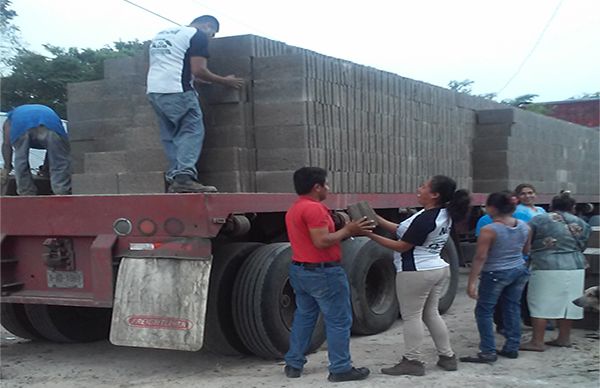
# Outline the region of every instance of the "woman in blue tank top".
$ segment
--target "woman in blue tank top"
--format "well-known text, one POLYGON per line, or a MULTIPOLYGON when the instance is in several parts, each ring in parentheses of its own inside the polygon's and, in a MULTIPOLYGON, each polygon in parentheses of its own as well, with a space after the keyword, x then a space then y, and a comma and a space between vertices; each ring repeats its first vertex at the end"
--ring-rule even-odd
POLYGON ((480 351, 476 356, 462 357, 459 359, 464 362, 490 363, 496 361, 498 355, 510 358, 517 358, 521 337, 521 296, 529 275, 523 256, 529 252, 531 236, 530 230, 526 223, 511 216, 515 209, 512 193, 507 191, 489 194, 486 204, 486 209, 494 222, 482 228, 478 238, 476 251, 468 281, 467 292, 470 297, 477 300, 475 315, 480 336, 480 351), (502 350, 497 352, 493 327, 493 316, 495 307, 499 300, 502 300, 504 326, 506 340, 502 350), (479 287, 477 288, 477 277, 479 277, 479 287))

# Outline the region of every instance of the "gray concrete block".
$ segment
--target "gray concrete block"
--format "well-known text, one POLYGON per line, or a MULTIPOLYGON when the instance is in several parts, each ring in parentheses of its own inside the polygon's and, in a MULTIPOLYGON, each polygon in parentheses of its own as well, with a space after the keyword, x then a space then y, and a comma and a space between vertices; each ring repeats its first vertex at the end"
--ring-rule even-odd
POLYGON ((317 121, 315 117, 315 104, 307 102, 285 102, 281 103, 254 103, 254 122, 256 126, 278 126, 301 125, 313 124, 317 121))
POLYGON ((294 193, 293 178, 294 171, 256 171, 256 186, 257 192, 274 193, 294 193))
POLYGON ((516 185, 512 183, 512 181, 504 179, 481 180, 473 179, 473 191, 477 193, 490 193, 505 190, 513 190, 516 185))
POLYGON ((118 181, 116 173, 107 173, 93 174, 86 173, 82 174, 72 174, 72 190, 73 194, 118 194, 118 181))
POLYGON ((253 77, 252 68, 252 58, 249 56, 238 56, 218 57, 212 56, 208 62, 208 67, 212 72, 223 76, 232 75, 249 80, 257 77, 253 77))
POLYGON ((252 112, 250 104, 238 103, 233 103, 229 104, 224 104, 212 105, 204 111, 204 121, 206 126, 221 126, 225 127, 232 126, 251 126, 252 122, 252 112))
POLYGON ((205 84, 198 88, 198 91, 201 97, 205 99, 206 103, 214 105, 216 104, 233 103, 244 102, 248 101, 248 88, 245 86, 239 89, 235 89, 218 84, 205 84))
POLYGON ((199 181, 204 184, 216 186, 220 193, 221 192, 233 193, 246 192, 256 192, 255 172, 239 171, 224 171, 222 172, 199 172, 199 181))
POLYGON ((301 167, 309 165, 311 161, 310 156, 310 149, 306 148, 288 148, 266 149, 259 149, 257 151, 257 170, 266 171, 291 170, 295 170, 301 167))
POLYGON ((508 123, 502 124, 479 124, 475 126, 475 137, 488 136, 499 136, 497 137, 505 136, 509 136, 513 135, 515 131, 514 132, 515 125, 508 123))
POLYGON ((206 126, 205 131, 204 148, 223 148, 232 147, 255 148, 254 135, 252 127, 246 126, 206 126))
POLYGON ((236 36, 217 38, 209 40, 209 50, 212 58, 219 58, 238 57, 242 56, 247 57, 251 57, 255 56, 255 36, 251 35, 242 35, 240 36, 236 36))
POLYGON ((503 150, 505 151, 510 149, 510 142, 508 137, 498 136, 483 136, 474 138, 472 144, 474 152, 481 153, 487 151, 498 151, 503 150))
POLYGON ((163 171, 151 171, 149 172, 140 172, 134 173, 126 172, 117 174, 118 188, 120 194, 149 193, 166 193, 166 186, 163 171))
POLYGON ((169 164, 163 149, 161 148, 141 148, 139 149, 128 149, 125 155, 126 169, 121 172, 147 172, 166 171, 169 164))
POLYGON ((315 81, 305 78, 286 78, 280 79, 255 80, 253 84, 253 101, 261 103, 285 102, 292 101, 314 101, 318 100, 318 93, 315 81))
POLYGON ((311 133, 315 133, 324 129, 317 127, 305 125, 295 125, 293 126, 263 126, 255 127, 254 130, 256 142, 256 148, 282 148, 301 147, 299 148, 317 147, 316 141, 312 144, 309 145, 309 137, 311 133))
POLYGON ((256 170, 256 150, 236 147, 230 147, 226 148, 207 148, 203 149, 198 164, 198 170, 204 172, 229 171, 233 171, 237 170, 242 171, 252 171, 256 170))
POLYGON ((505 109, 481 110, 477 111, 477 124, 494 124, 513 123, 515 117, 514 112, 515 108, 509 108, 505 109))
POLYGON ((308 65, 306 56, 302 55, 282 55, 280 56, 274 56, 254 58, 253 65, 254 74, 253 75, 255 80, 268 80, 285 79, 293 77, 304 77, 308 76, 308 65))
POLYGON ((84 170, 86 174, 102 174, 115 173, 127 171, 126 155, 126 151, 115 151, 113 152, 98 152, 86 153, 84 159, 84 170))

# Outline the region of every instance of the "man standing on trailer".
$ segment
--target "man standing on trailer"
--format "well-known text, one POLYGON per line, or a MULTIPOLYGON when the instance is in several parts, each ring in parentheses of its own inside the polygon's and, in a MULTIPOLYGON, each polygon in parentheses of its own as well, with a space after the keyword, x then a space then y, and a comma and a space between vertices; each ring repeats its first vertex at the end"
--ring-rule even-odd
POLYGON ((56 112, 47 106, 38 104, 24 104, 9 112, 6 120, 3 125, 3 133, 2 154, 6 172, 10 172, 12 168, 13 152, 14 147, 14 165, 17 190, 17 195, 37 195, 37 188, 32 177, 29 162, 30 148, 45 149, 49 166, 51 187, 54 194, 59 195, 66 195, 71 194, 71 168, 70 145, 67 133, 60 118, 56 112))
POLYGON ((307 362, 305 355, 309 347, 312 335, 319 313, 323 313, 327 338, 330 373, 327 380, 336 382, 366 379, 370 372, 368 368, 356 368, 352 366, 349 347, 352 318, 349 283, 345 272, 341 265, 341 240, 352 236, 372 232, 374 221, 365 219, 347 223, 342 229, 335 231, 334 223, 329 210, 322 202, 326 199, 329 189, 326 179, 326 170, 316 167, 303 167, 296 171, 293 176, 295 189, 299 197, 286 214, 285 220, 292 251, 292 263, 289 270, 290 282, 294 290, 296 299, 296 308, 290 336, 290 347, 285 356, 286 365, 284 371, 288 378, 300 378, 304 364, 307 362))
POLYGON ((218 83, 229 87, 238 89, 242 87, 244 80, 231 75, 225 77, 214 74, 207 68, 208 50, 208 42, 219 30, 219 22, 214 16, 204 15, 193 20, 190 25, 171 28, 159 32, 151 42, 149 50, 150 67, 147 77, 147 90, 148 98, 158 117, 160 125, 160 135, 169 163, 166 179, 169 184, 169 192, 216 192, 216 187, 202 185, 197 180, 196 164, 200 156, 205 133, 202 113, 193 83, 196 80, 218 83))

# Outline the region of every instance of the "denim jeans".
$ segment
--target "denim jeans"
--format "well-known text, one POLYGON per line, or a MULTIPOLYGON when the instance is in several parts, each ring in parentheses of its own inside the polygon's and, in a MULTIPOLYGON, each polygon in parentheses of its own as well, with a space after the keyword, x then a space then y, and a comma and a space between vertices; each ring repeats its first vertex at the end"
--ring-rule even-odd
POLYGON ((493 321, 494 310, 499 300, 502 301, 503 322, 506 340, 503 350, 507 352, 513 352, 518 351, 521 337, 521 296, 526 283, 529 277, 527 266, 523 265, 516 268, 506 270, 486 272, 480 272, 479 297, 476 304, 475 313, 480 339, 480 353, 496 354, 496 348, 493 321))
POLYGON ((17 185, 17 193, 20 195, 37 195, 37 190, 31 172, 29 162, 29 148, 46 149, 50 170, 50 182, 53 193, 57 195, 66 195, 71 193, 71 169, 70 144, 68 139, 43 126, 30 129, 16 140, 12 145, 14 149, 14 163, 15 177, 17 185))
POLYGON ((176 175, 189 175, 192 179, 197 179, 197 172, 196 165, 200 156, 205 133, 202 113, 196 93, 192 90, 187 92, 166 94, 154 93, 148 94, 148 99, 159 119, 160 135, 169 164, 169 168, 166 174, 167 181, 171 182, 176 175))
POLYGON ((306 360, 305 355, 309 347, 313 331, 320 311, 323 313, 328 347, 329 369, 330 373, 343 373, 351 369, 350 342, 350 331, 352 323, 352 313, 348 278, 342 267, 308 268, 309 269, 291 264, 289 271, 290 281, 295 293, 296 303, 296 308, 290 336, 290 347, 284 358, 287 365, 302 370, 306 360))

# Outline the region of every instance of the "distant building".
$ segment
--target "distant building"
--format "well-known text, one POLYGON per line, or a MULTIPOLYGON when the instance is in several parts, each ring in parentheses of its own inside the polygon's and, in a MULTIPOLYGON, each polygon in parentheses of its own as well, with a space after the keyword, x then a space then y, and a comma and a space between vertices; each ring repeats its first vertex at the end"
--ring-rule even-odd
MULTIPOLYGON (((596 98, 592 99, 567 100, 551 102, 533 103, 537 106, 541 106, 546 108, 544 114, 555 118, 571 122, 588 127, 600 127, 600 99, 596 98)), ((527 111, 527 105, 521 107, 527 111)))

